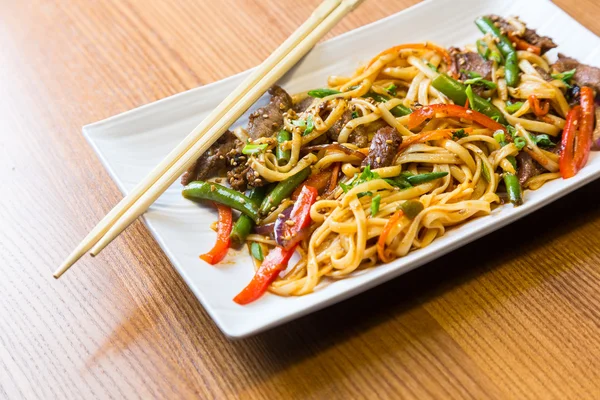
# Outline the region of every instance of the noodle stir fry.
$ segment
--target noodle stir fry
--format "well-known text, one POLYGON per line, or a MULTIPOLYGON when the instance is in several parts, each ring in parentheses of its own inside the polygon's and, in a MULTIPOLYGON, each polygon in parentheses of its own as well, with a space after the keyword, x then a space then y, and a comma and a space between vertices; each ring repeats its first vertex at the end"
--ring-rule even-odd
POLYGON ((573 177, 586 164, 590 149, 596 145, 594 92, 600 87, 600 70, 561 55, 552 66, 544 54, 556 44, 526 27, 518 18, 480 17, 475 23, 484 35, 474 44, 463 49, 442 47, 429 42, 399 45, 383 51, 350 76, 330 76, 325 87, 290 96, 280 87, 270 89, 271 103, 252 114, 248 127, 228 132, 182 177, 185 198, 214 201, 219 211, 217 245, 201 258, 214 265, 223 260, 230 246, 247 244, 257 267, 254 279, 234 300, 240 304, 251 303, 267 291, 284 296, 311 294, 323 280, 348 277, 357 271, 391 261, 428 245, 454 226, 490 213, 492 209, 505 203, 523 204, 523 189, 536 190, 550 180, 573 177), (298 262, 288 265, 294 254, 300 255, 298 262), (240 212, 236 221, 232 209, 240 212))

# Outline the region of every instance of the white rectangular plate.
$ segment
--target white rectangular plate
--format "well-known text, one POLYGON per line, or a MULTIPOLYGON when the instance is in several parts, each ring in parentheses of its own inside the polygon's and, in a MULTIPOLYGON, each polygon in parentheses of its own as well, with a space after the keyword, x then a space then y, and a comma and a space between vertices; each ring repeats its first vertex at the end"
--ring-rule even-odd
MULTIPOLYGON (((536 192, 526 191, 524 205, 520 207, 504 206, 493 211, 491 215, 477 219, 449 232, 426 248, 412 252, 405 257, 322 287, 314 293, 306 296, 285 298, 269 294, 248 306, 239 306, 231 300, 253 277, 253 268, 249 256, 244 251, 229 255, 223 265, 213 267, 200 260, 198 255, 210 249, 215 240, 215 234, 208 226, 217 218, 215 213, 182 198, 179 182, 172 185, 144 215, 147 226, 183 278, 223 332, 231 338, 245 337, 335 303, 396 277, 520 218, 595 179, 600 176, 600 156, 593 154, 587 166, 574 179, 552 181, 536 192)), ((318 46, 281 80, 280 85, 291 93, 324 86, 329 75, 351 74, 356 67, 384 49, 400 43, 431 41, 447 46, 473 43, 481 35, 473 22, 477 16, 493 13, 505 16, 518 15, 530 26, 553 38, 559 46, 559 50, 588 64, 600 66, 600 39, 586 29, 553 4, 545 0, 524 1, 430 0, 372 24, 347 33, 318 46)), ((127 193, 229 93, 246 77, 248 71, 230 78, 182 93, 84 127, 84 134, 123 193, 127 193)), ((245 116, 236 125, 247 123, 245 116)))

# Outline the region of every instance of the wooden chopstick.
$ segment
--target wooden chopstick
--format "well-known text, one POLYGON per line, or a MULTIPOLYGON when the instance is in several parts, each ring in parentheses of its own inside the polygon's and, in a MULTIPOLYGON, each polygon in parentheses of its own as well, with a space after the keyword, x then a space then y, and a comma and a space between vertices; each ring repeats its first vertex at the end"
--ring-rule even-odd
POLYGON ((249 91, 240 102, 233 104, 229 112, 210 129, 204 137, 200 140, 181 158, 150 188, 140 197, 134 206, 127 210, 90 251, 91 256, 96 255, 138 217, 145 212, 156 199, 203 153, 251 106, 279 79, 294 65, 340 20, 363 0, 343 0, 341 4, 317 27, 302 41, 274 68, 266 74, 260 82, 249 91))
POLYGON ((54 274, 55 279, 59 277, 84 254, 96 244, 91 253, 96 255, 136 218, 143 213, 162 192, 198 157, 249 107, 278 79, 298 61, 326 33, 344 16, 364 0, 326 0, 316 9, 308 20, 298 29, 197 127, 144 179, 100 221, 61 265, 54 274), (225 116, 228 125, 223 128, 224 123, 220 123, 217 129, 211 129, 225 116), (244 104, 246 108, 238 107, 232 108, 232 104, 244 104), (207 134, 207 140, 201 139, 207 134), (265 73, 269 80, 265 80, 265 73), (253 95, 248 96, 251 90, 253 95), (259 93, 257 86, 261 88, 259 93))

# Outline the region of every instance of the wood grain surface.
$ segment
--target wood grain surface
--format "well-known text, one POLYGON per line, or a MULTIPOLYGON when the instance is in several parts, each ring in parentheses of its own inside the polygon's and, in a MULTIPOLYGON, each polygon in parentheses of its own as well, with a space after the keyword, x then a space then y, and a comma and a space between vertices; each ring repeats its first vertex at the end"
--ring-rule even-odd
MULTIPOLYGON (((69 251, 122 196, 81 135, 81 126, 185 90, 229 76, 258 64, 307 17, 319 0, 103 0, 32 0, 22 1, 0 0, 0 299, 0 398, 18 399, 225 398, 235 399, 366 398, 584 399, 600 398, 600 182, 593 183, 519 222, 410 273, 345 302, 246 340, 230 342, 221 334, 141 223, 136 222, 97 259, 85 258, 57 282, 51 274, 69 251)), ((336 35, 406 8, 417 0, 367 0, 359 12, 347 17, 329 36, 336 35)), ((600 5, 596 0, 558 1, 560 6, 595 33, 600 35, 600 5)))

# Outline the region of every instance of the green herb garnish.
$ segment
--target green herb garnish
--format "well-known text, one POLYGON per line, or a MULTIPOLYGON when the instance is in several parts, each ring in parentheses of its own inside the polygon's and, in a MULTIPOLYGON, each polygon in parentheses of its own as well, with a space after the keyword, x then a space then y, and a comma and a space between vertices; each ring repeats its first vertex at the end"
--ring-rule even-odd
POLYGON ((569 82, 573 77, 576 72, 576 68, 571 70, 567 71, 561 73, 551 74, 552 79, 558 79, 563 81, 566 85, 566 86, 570 88, 571 86, 569 82))
POLYGON ((453 132, 452 136, 453 140, 458 140, 468 136, 468 134, 463 130, 465 129, 460 129, 458 130, 453 132))
POLYGON ((260 153, 265 150, 268 146, 268 144, 248 144, 242 149, 242 153, 246 155, 251 155, 260 153))
POLYGON ((512 102, 508 101, 506 106, 505 109, 507 112, 512 114, 519 110, 522 106, 523 106, 524 102, 512 102))
POLYGON ((324 88, 320 89, 316 89, 308 91, 308 95, 315 98, 321 98, 326 97, 332 95, 341 93, 342 92, 332 89, 327 88, 324 88))
POLYGON ((372 198, 371 205, 371 217, 375 216, 378 213, 380 205, 381 196, 378 194, 372 198))

